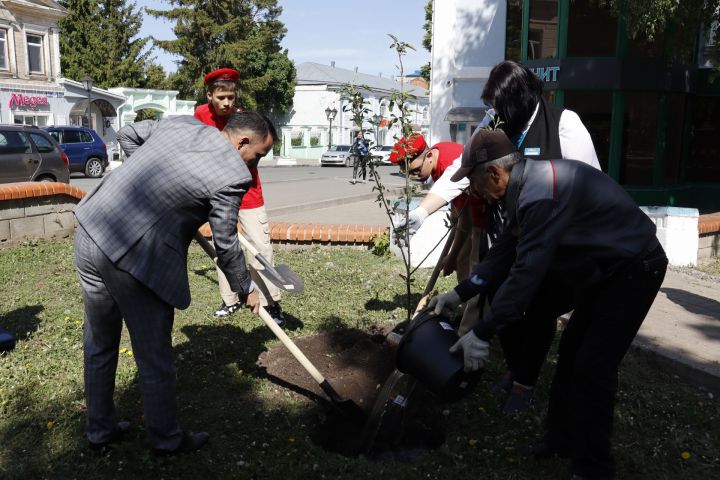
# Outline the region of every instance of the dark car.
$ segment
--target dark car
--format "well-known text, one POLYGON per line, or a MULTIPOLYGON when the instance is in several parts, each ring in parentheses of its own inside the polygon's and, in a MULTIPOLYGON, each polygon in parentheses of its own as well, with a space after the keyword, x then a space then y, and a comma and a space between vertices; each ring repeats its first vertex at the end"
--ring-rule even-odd
POLYGON ((56 141, 46 132, 34 126, 12 125, 0 125, 0 183, 5 183, 31 181, 53 181, 69 183, 69 160, 56 141))
POLYGON ((106 145, 94 130, 84 127, 62 126, 50 126, 48 127, 43 127, 60 145, 69 158, 71 172, 83 172, 87 177, 94 178, 98 178, 102 176, 109 163, 106 145))

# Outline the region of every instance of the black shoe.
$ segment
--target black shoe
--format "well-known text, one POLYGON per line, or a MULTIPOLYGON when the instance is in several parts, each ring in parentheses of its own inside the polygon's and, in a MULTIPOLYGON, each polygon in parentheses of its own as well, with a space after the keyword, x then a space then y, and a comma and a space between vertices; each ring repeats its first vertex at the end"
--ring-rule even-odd
POLYGON ((517 384, 513 384, 503 408, 503 413, 519 413, 524 412, 530 409, 532 403, 534 392, 534 388, 530 387, 530 388, 517 384))
POLYGON ((513 385, 513 378, 511 372, 506 372, 496 383, 492 385, 491 389, 491 393, 498 396, 505 396, 509 395, 513 385))
POLYGON ((189 432, 185 432, 179 446, 172 450, 153 448, 152 452, 157 456, 163 457, 168 456, 172 456, 180 454, 192 452, 198 450, 204 446, 209 439, 209 434, 206 432, 199 432, 195 433, 189 432))
POLYGON ((228 306, 223 302, 219 308, 214 312, 214 316, 220 318, 230 316, 243 307, 243 302, 238 302, 234 304, 228 306))
POLYGON ((549 459, 554 457, 565 458, 570 458, 571 453, 569 448, 565 447, 550 442, 545 438, 529 443, 519 444, 515 446, 515 452, 522 457, 532 457, 538 460, 549 459))
POLYGON ((278 301, 271 306, 269 304, 265 309, 270 315, 278 326, 283 327, 286 325, 286 320, 283 314, 282 309, 278 301))
POLYGON ((113 444, 115 444, 123 440, 125 435, 130 429, 130 422, 126 421, 119 421, 115 429, 110 435, 107 441, 96 443, 88 440, 89 448, 92 450, 100 452, 105 450, 113 444))

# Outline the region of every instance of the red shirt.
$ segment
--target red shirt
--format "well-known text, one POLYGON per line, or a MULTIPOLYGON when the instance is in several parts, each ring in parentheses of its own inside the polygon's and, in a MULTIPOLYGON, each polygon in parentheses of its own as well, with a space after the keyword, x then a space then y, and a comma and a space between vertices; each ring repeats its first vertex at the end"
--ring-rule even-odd
MULTIPOLYGON (((436 162, 436 167, 431 174, 433 181, 437 181, 447 169, 456 159, 462 155, 464 146, 460 144, 452 142, 439 142, 430 148, 438 150, 438 158, 436 162)), ((484 226, 485 222, 485 202, 481 199, 476 198, 471 196, 466 193, 464 193, 452 200, 452 205, 459 211, 465 204, 469 200, 468 208, 470 208, 473 226, 478 227, 484 226)))
MULTIPOLYGON (((251 185, 242 199, 240 209, 251 209, 260 207, 264 205, 264 201, 261 184, 257 167, 248 167, 252 177, 251 185)), ((201 121, 207 125, 215 127, 222 131, 226 126, 228 118, 217 115, 210 104, 204 104, 197 107, 194 114, 195 118, 201 121)))

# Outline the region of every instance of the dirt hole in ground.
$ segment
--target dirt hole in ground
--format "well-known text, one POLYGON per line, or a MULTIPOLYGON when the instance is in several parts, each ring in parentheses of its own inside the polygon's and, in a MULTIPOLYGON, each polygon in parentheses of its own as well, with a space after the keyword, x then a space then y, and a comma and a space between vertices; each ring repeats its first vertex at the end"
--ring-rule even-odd
POLYGON ((439 448, 445 441, 444 408, 437 398, 408 376, 395 371, 394 350, 385 340, 385 336, 381 331, 374 335, 354 329, 319 333, 311 336, 293 338, 294 342, 342 397, 354 401, 364 412, 366 419, 361 423, 354 422, 333 407, 320 387, 285 347, 280 344, 260 355, 257 363, 271 381, 322 406, 321 414, 313 416, 317 421, 310 425, 310 438, 325 449, 347 456, 364 456, 380 461, 412 462, 431 449, 439 448))

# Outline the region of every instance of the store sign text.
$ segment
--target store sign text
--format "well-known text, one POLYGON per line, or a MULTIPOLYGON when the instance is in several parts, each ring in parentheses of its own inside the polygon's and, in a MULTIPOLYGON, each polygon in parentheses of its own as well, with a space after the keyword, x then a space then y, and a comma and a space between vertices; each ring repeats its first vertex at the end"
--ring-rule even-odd
POLYGON ((545 82, 556 82, 558 73, 560 70, 560 66, 550 66, 546 67, 541 67, 531 68, 531 69, 539 79, 545 82))
POLYGON ((34 109, 42 105, 49 105, 48 98, 47 96, 27 96, 16 93, 13 93, 10 98, 9 103, 9 108, 11 109, 19 107, 25 108, 30 107, 28 108, 34 109))

